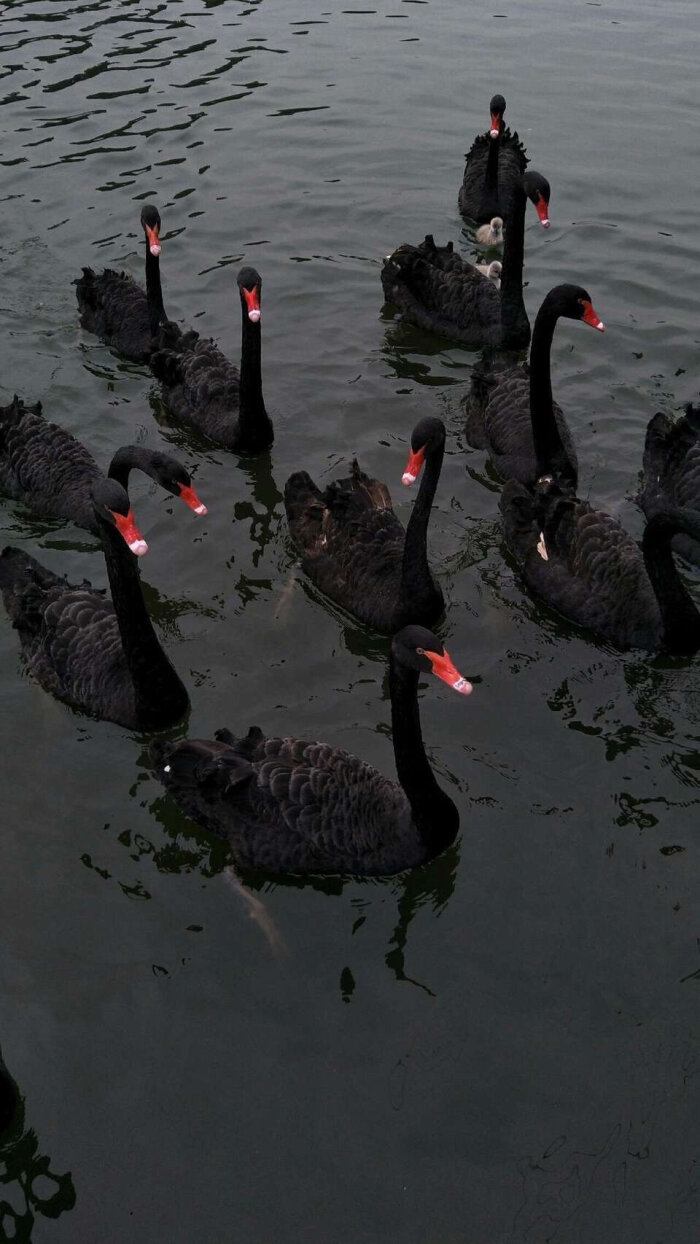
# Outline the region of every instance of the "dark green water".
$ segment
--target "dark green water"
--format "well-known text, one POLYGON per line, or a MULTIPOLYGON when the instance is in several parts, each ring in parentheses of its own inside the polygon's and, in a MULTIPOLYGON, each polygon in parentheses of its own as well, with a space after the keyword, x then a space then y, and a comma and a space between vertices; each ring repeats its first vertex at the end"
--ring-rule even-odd
MULTIPOLYGON (((422 414, 443 416, 451 434, 430 532, 430 553, 449 601, 445 636, 456 663, 477 685, 468 702, 434 682, 422 695, 423 732, 436 770, 461 811, 458 843, 426 871, 380 883, 277 884, 258 877, 256 919, 230 881, 225 850, 179 814, 149 772, 143 738, 71 713, 22 675, 15 634, 0 616, 4 791, 1 909, 2 1053, 23 1098, 23 1112, 0 1148, 0 1238, 56 1243, 223 1244, 689 1244, 700 1227, 700 912, 699 908, 700 664, 619 654, 578 634, 528 599, 501 554, 496 491, 479 452, 465 451, 460 403, 474 357, 398 325, 381 307, 380 256, 430 230, 469 249, 455 205, 464 155, 496 89, 553 192, 549 234, 530 216, 526 237, 526 301, 531 318, 548 287, 567 279, 587 285, 607 333, 564 322, 554 344, 554 386, 578 441, 583 491, 641 532, 635 496, 648 417, 697 396, 697 67, 700 51, 696 4, 509 0, 498 14, 459 0, 391 0, 377 8, 311 0, 33 2, 1 4, 1 400, 18 391, 80 437, 103 462, 125 441, 176 445, 210 511, 200 522, 137 479, 132 497, 151 550, 141 569, 164 644, 192 692, 191 734, 260 727, 335 742, 393 773, 383 643, 331 612, 295 572, 280 503, 285 477, 300 466, 326 482, 353 456, 391 487, 404 521, 413 500, 399 487, 411 428, 422 414), (153 199, 163 213, 163 273, 168 313, 214 335, 237 359, 240 329, 234 274, 244 261, 263 273, 264 389, 277 434, 271 454, 251 462, 199 447, 156 421, 148 375, 79 330, 72 281, 84 263, 142 271, 139 206, 153 199)), ((0 502, 2 536, 73 579, 105 583, 104 564, 90 537, 0 502)))

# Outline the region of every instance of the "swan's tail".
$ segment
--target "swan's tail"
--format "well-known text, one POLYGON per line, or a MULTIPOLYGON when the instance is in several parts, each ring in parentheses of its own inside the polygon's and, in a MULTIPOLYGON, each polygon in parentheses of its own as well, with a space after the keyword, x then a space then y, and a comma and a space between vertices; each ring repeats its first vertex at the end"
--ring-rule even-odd
POLYGON ((41 624, 46 592, 53 587, 63 584, 64 580, 45 568, 31 556, 12 546, 6 546, 0 554, 0 589, 8 615, 16 627, 21 624, 22 630, 35 631, 41 624))
MULTIPOLYGON (((233 746, 223 739, 212 740, 187 739, 173 743, 155 741, 151 746, 150 755, 157 771, 157 775, 167 789, 175 787, 180 792, 208 787, 212 790, 232 792, 234 788, 248 781, 254 774, 245 753, 247 740, 241 740, 233 746)), ((228 731, 219 733, 233 738, 228 731)), ((258 728, 253 728, 257 741, 258 728)))
POLYGON ((315 552, 322 539, 322 531, 326 507, 323 495, 306 471, 298 471, 291 475, 285 484, 284 501, 291 537, 295 545, 304 553, 315 552))
POLYGON ((27 414, 42 418, 42 407, 40 401, 30 406, 15 394, 11 402, 5 407, 0 406, 0 449, 4 442, 4 437, 7 432, 21 423, 27 414))

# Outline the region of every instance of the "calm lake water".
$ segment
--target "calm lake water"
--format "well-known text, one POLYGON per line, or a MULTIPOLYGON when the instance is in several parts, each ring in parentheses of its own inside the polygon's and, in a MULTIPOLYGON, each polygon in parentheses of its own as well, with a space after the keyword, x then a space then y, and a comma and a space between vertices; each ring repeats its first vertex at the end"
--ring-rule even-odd
MULTIPOLYGON (((421 693, 424 736, 437 773, 461 811, 457 844, 425 871, 377 883, 251 881, 251 900, 235 889, 225 848, 181 816, 150 773, 145 738, 70 712, 23 675, 15 633, 0 615, 4 782, 0 1047, 24 1100, 23 1115, 0 1151, 2 1240, 210 1244, 689 1244, 700 1226, 700 854, 700 663, 620 654, 581 635, 527 597, 501 552, 497 486, 463 436, 462 401, 475 355, 401 326, 382 304, 380 257, 429 231, 470 251, 456 207, 465 150, 487 123, 490 94, 500 90, 533 162, 553 183, 549 234, 528 215, 525 299, 531 319, 548 288, 564 279, 584 283, 608 329, 604 337, 564 320, 554 341, 553 382, 578 442, 582 491, 641 533, 636 496, 647 419, 698 395, 697 295, 698 21, 695 2, 505 0, 497 14, 464 0, 395 0, 347 8, 327 0, 28 2, 2 3, 1 401, 18 391, 83 440, 104 464, 121 443, 176 446, 210 512, 200 522, 137 477, 131 495, 150 548, 141 573, 162 640, 191 691, 192 716, 174 736, 250 726, 339 743, 393 774, 384 642, 328 608, 296 571, 280 501, 285 478, 298 467, 327 482, 357 453, 365 470, 389 483, 404 521, 413 500, 400 486, 411 428, 421 415, 441 415, 450 433, 428 544, 449 603, 444 635, 456 664, 477 684, 468 702, 435 682, 421 693), (142 280, 143 248, 138 221, 142 201, 156 201, 163 215, 163 277, 168 314, 215 336, 237 360, 241 326, 234 274, 244 261, 263 274, 264 390, 277 435, 272 453, 247 461, 197 444, 160 421, 149 376, 79 329, 72 281, 83 265, 124 267, 142 280)), ((1 543, 19 544, 74 580, 106 581, 94 539, 0 500, 1 543)))

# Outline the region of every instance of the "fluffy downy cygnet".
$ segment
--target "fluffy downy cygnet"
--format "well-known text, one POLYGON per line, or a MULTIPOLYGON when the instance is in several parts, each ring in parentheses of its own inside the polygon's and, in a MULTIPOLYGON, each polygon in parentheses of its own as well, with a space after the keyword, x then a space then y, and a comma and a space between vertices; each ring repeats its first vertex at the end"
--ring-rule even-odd
POLYGON ((501 217, 493 217, 489 224, 485 224, 479 227, 476 231, 476 237, 478 241, 486 245, 497 245, 503 243, 503 221, 501 217))

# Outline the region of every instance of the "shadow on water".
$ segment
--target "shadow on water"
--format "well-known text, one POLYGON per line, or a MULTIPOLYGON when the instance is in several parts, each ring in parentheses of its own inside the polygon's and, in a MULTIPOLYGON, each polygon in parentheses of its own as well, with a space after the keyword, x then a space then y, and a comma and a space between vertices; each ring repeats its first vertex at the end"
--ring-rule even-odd
POLYGON ((472 368, 478 357, 478 353, 469 351, 458 343, 424 331, 393 317, 394 310, 387 303, 381 313, 381 320, 390 325, 385 331, 383 344, 379 352, 384 363, 388 365, 396 379, 411 382, 427 387, 446 387, 466 383, 472 368))
POLYGON ((0 1056, 0 1204, 0 1240, 21 1244, 32 1239, 36 1216, 54 1219, 75 1207, 76 1195, 71 1174, 58 1175, 51 1171, 51 1157, 39 1153, 39 1144, 34 1130, 25 1127, 25 1112, 24 1099, 0 1056))

